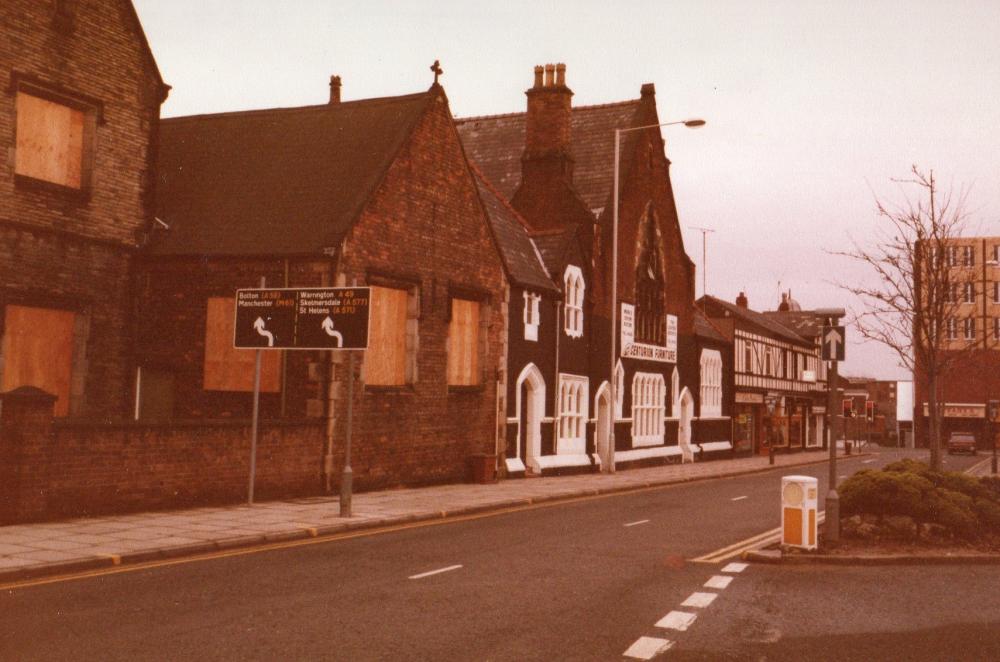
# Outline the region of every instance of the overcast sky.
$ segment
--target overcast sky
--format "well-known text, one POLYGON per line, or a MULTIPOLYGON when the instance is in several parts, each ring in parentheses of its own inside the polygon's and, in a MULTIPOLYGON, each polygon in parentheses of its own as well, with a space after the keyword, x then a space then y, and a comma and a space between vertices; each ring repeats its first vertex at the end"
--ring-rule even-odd
MULTIPOLYGON (((430 63, 440 58, 453 114, 463 116, 523 111, 534 65, 564 61, 576 106, 637 98, 641 83, 654 82, 661 121, 700 117, 708 122, 702 129, 666 128, 664 134, 687 251, 699 268, 698 291, 701 295, 702 234, 691 226, 708 227, 708 293, 731 301, 744 289, 754 310, 775 309, 780 291, 790 289, 803 308, 857 305, 831 281, 858 282, 869 274, 827 252, 847 248, 851 237, 865 244, 875 228, 874 196, 897 202, 903 194, 891 178, 905 177, 912 163, 934 171, 943 187, 970 188, 968 234, 1000 235, 1000 43, 1000 1, 979 1, 753 2, 607 1, 401 2, 305 0, 134 0, 163 76, 174 87, 162 111, 167 116, 326 102, 330 74, 342 75, 344 100, 417 92, 431 85, 430 63)), ((893 354, 873 344, 860 344, 850 330, 846 374, 908 379, 893 354)))

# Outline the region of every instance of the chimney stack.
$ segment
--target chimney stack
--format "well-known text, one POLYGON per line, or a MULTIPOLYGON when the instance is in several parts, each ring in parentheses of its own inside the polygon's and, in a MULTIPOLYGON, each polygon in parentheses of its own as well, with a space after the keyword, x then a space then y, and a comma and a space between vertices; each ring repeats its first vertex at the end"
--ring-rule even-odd
POLYGON ((790 310, 789 299, 789 294, 782 293, 781 297, 781 301, 778 307, 778 312, 787 312, 790 310))
POLYGON ((566 86, 566 65, 561 63, 534 67, 534 86, 527 91, 526 136, 525 149, 522 159, 522 180, 541 178, 548 181, 557 178, 572 182, 571 126, 572 100, 573 92, 566 86))
POLYGON ((741 291, 736 299, 736 305, 744 309, 748 309, 748 299, 745 294, 745 293, 741 291))
POLYGON ((329 104, 333 105, 341 103, 341 90, 342 84, 340 75, 334 75, 330 77, 330 91, 329 104))

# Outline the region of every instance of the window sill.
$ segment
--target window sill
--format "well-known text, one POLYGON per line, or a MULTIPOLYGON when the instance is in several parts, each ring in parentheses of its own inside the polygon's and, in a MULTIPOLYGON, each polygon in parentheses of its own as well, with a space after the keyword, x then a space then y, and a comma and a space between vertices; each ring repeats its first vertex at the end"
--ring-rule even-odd
POLYGON ((475 394, 484 392, 485 388, 483 384, 477 385, 448 385, 448 391, 449 395, 454 394, 475 394))
POLYGON ((22 190, 47 193, 58 195, 67 199, 74 200, 83 203, 89 202, 91 198, 91 191, 89 187, 75 188, 54 183, 19 174, 15 174, 15 187, 22 190))
POLYGON ((396 385, 374 385, 366 384, 362 387, 365 393, 380 394, 396 394, 405 395, 415 393, 415 390, 412 384, 396 385))

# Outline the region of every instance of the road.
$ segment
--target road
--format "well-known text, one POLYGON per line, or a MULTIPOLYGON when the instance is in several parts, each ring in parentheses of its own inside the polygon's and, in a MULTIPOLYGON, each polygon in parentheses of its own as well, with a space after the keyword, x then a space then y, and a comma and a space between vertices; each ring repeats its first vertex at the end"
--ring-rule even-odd
MULTIPOLYGON (((382 660, 616 660, 641 637, 666 638, 675 645, 664 657, 730 655, 762 644, 756 623, 795 621, 799 612, 812 614, 801 626, 780 629, 777 644, 808 646, 808 637, 836 633, 820 611, 796 597, 823 571, 752 566, 732 576, 731 583, 686 632, 670 632, 654 625, 720 572, 723 565, 694 563, 690 560, 777 526, 780 477, 787 470, 652 489, 382 533, 246 554, 25 587, 0 593, 0 660, 287 659, 382 660)), ((879 573, 848 575, 860 593, 843 593, 839 605, 846 611, 875 584, 888 601, 902 582, 909 592, 896 609, 907 615, 925 590, 911 570, 888 582, 879 573)), ((894 459, 895 451, 840 462, 842 475, 894 459)), ((983 618, 968 623, 994 623, 1000 610, 988 600, 974 603, 983 618)), ((826 464, 795 468, 795 472, 820 477, 820 494, 825 493, 826 464)), ((971 580, 1000 585, 1000 572, 979 568, 971 580)), ((874 619, 869 627, 896 626, 896 621, 874 619)), ((955 469, 970 464, 973 459, 948 459, 955 469)))

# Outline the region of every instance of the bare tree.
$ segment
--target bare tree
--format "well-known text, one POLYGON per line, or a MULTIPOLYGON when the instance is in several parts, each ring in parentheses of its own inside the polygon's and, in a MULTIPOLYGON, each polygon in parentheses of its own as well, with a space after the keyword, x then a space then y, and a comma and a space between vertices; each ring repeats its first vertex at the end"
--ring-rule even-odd
POLYGON ((941 380, 952 367, 966 358, 976 340, 965 340, 964 328, 960 330, 960 308, 968 287, 976 287, 973 269, 962 269, 958 246, 954 244, 964 226, 966 191, 954 197, 951 192, 940 193, 932 170, 926 174, 913 165, 910 178, 896 181, 903 188, 914 185, 919 191, 915 198, 903 192, 903 203, 894 206, 876 199, 878 218, 884 222, 874 233, 873 246, 866 247, 853 240, 853 250, 834 253, 862 263, 871 269, 876 277, 871 284, 839 284, 862 301, 863 310, 854 312, 854 324, 862 337, 881 343, 895 351, 902 365, 913 372, 915 381, 923 380, 927 387, 929 427, 930 464, 933 469, 941 468, 941 380))

